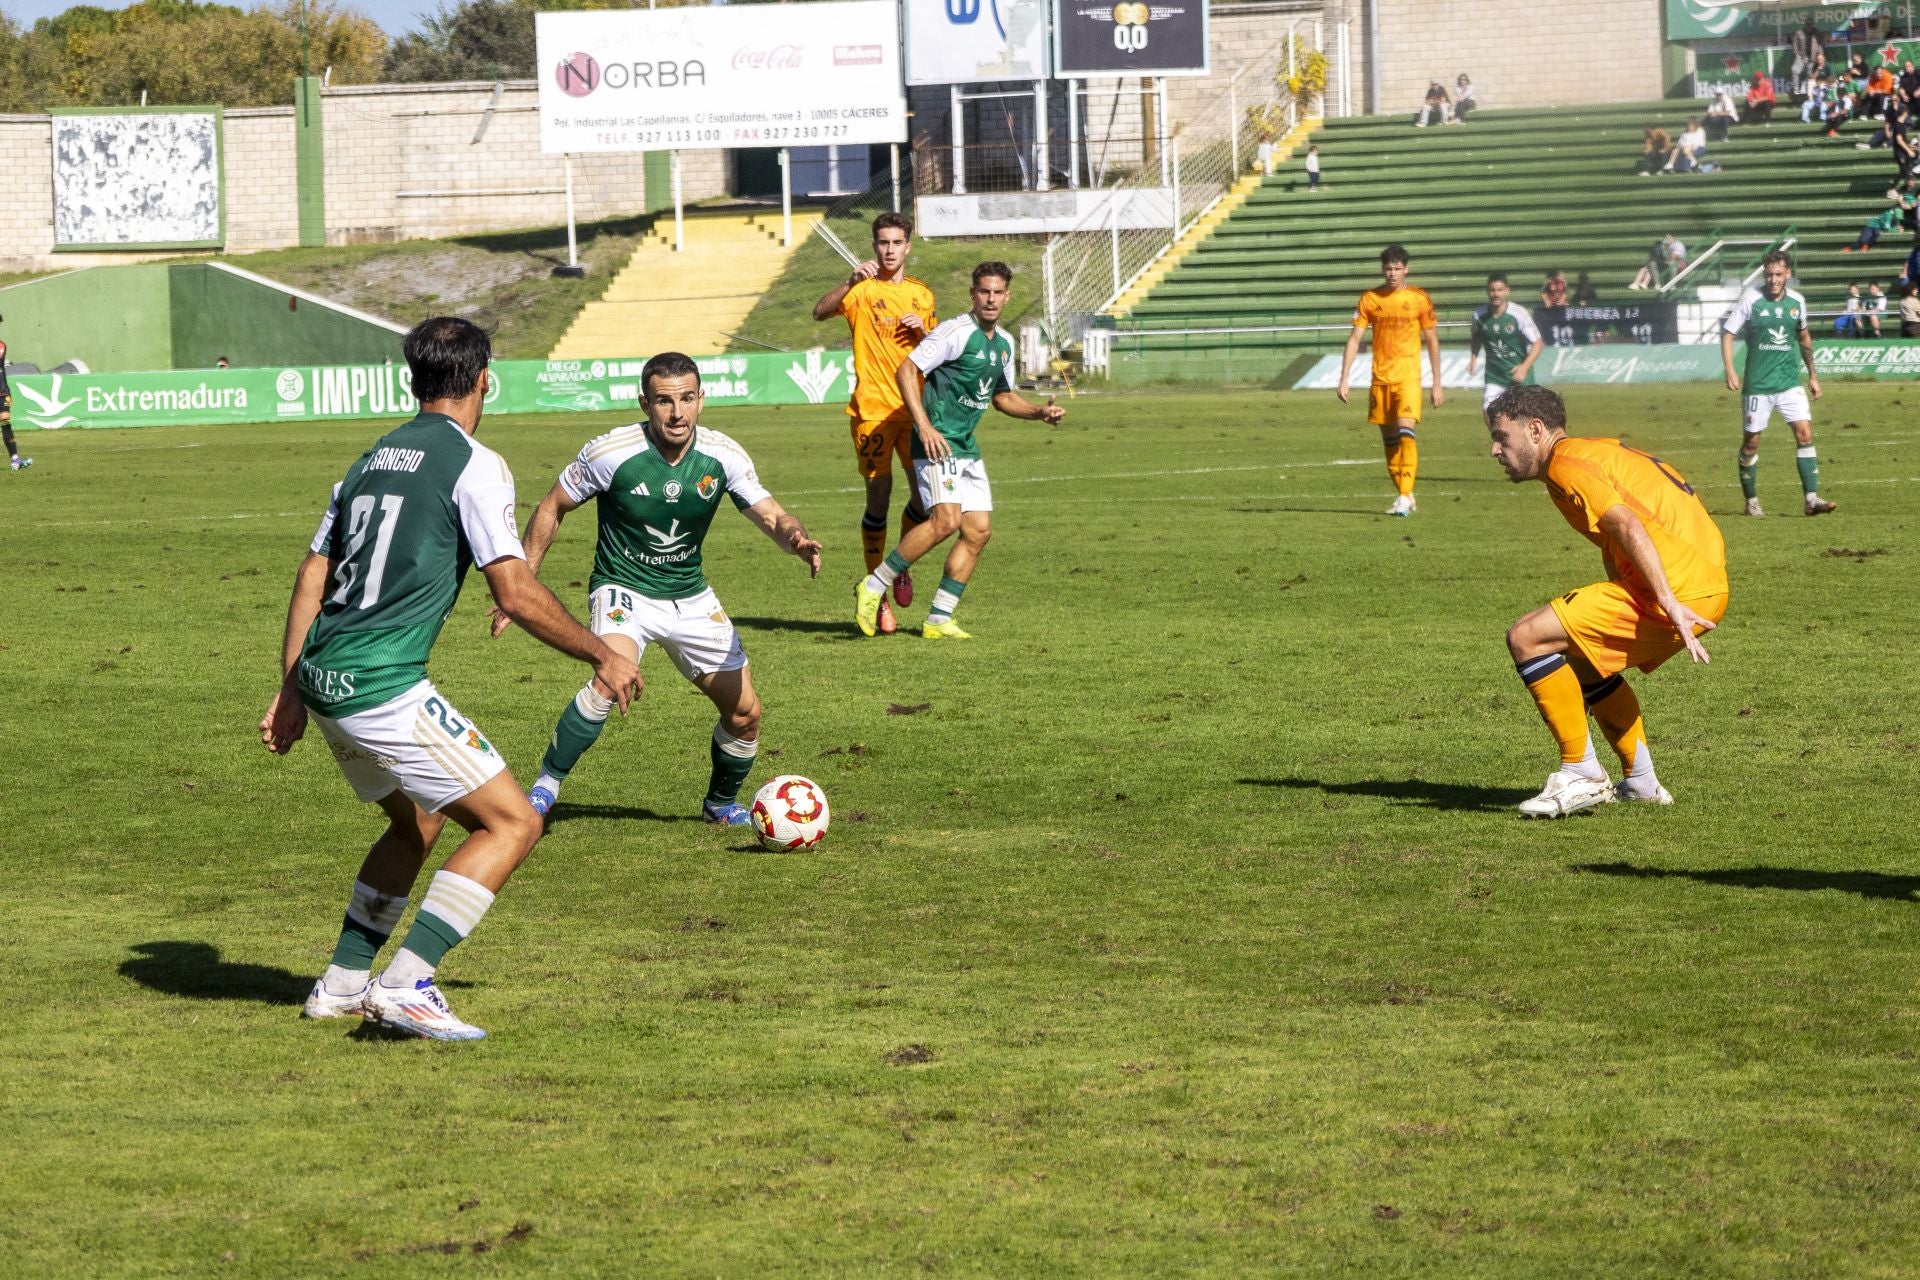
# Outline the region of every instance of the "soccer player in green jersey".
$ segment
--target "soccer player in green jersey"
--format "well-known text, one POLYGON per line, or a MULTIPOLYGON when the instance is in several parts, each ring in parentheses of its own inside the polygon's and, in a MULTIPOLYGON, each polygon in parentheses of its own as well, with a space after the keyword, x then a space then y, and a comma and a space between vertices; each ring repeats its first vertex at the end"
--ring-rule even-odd
POLYGON ((1816 402, 1822 395, 1803 295, 1787 286, 1793 267, 1787 252, 1775 249, 1763 258, 1761 288, 1748 288, 1722 322, 1721 343, 1726 387, 1743 396, 1743 438, 1737 461, 1747 516, 1764 516, 1757 494, 1757 459, 1760 437, 1776 411, 1790 424, 1797 444, 1796 459, 1802 487, 1805 515, 1816 516, 1833 512, 1838 505, 1820 497, 1817 451, 1814 445, 1808 391, 1816 402), (1746 356, 1744 375, 1736 370, 1734 361, 1735 337, 1744 337, 1746 356), (1807 384, 1802 387, 1801 372, 1804 366, 1807 384))
POLYGON ((1526 309, 1510 301, 1510 285, 1504 273, 1489 274, 1486 286, 1487 304, 1474 312, 1471 329, 1470 356, 1466 372, 1474 375, 1482 351, 1487 357, 1483 413, 1509 385, 1532 385, 1532 370, 1544 348, 1542 336, 1526 309))
POLYGON ((403 343, 421 413, 381 438, 346 470, 296 575, 283 642, 281 686, 259 728, 268 750, 284 755, 304 734, 310 714, 360 801, 379 804, 389 822, 361 865, 331 963, 305 1002, 307 1018, 364 1016, 403 1032, 443 1040, 479 1039, 486 1033, 454 1017, 435 982, 435 969, 448 951, 471 932, 540 836, 540 824, 494 747, 426 676, 425 662, 471 565, 480 565, 498 608, 544 642, 593 666, 598 686, 624 710, 638 677, 637 664, 581 627, 530 572, 516 529, 514 480, 501 457, 474 440, 490 381, 488 336, 467 320, 441 316, 415 326, 403 343), (397 925, 417 876, 448 815, 470 833, 435 875, 401 948, 377 980, 371 964, 397 925))
POLYGON ((1013 271, 1002 261, 984 261, 973 268, 969 312, 940 324, 899 364, 896 379, 914 423, 911 446, 917 495, 930 518, 908 531, 884 562, 856 585, 856 622, 864 635, 875 636, 880 601, 893 582, 924 554, 957 533, 921 635, 928 639, 971 639, 951 618, 990 537, 991 490, 975 431, 989 404, 1001 413, 1018 419, 1059 423, 1066 412, 1051 402, 1039 407, 1023 398, 1013 389, 1013 345, 997 326, 1008 297, 1013 271))
MULTIPOLYGON (((566 514, 595 500, 599 533, 588 590, 592 632, 637 663, 648 644, 658 642, 684 676, 713 702, 719 714, 711 740, 709 785, 700 810, 707 823, 744 826, 750 818, 737 796, 757 757, 762 710, 738 635, 704 576, 701 548, 724 497, 783 550, 802 559, 817 577, 821 547, 763 486, 746 452, 729 437, 697 424, 705 401, 697 365, 684 354, 669 352, 650 358, 640 376, 646 420, 589 440, 534 511, 525 543, 530 563, 537 572, 566 514)), ((612 705, 603 690, 589 681, 561 713, 528 800, 537 813, 546 815, 581 756, 599 739, 612 705)), ((497 615, 492 634, 498 636, 512 619, 497 615)))

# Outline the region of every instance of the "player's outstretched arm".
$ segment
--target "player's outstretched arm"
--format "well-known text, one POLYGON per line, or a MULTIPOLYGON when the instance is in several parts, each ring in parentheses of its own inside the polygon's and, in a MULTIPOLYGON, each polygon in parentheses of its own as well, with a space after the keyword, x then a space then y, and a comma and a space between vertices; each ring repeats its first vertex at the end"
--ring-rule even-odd
POLYGON ((1352 366, 1358 355, 1363 330, 1357 325, 1351 328, 1347 342, 1343 351, 1337 395, 1343 403, 1348 402, 1350 389, 1350 374, 1352 366))
POLYGON ((1710 658, 1696 633, 1715 629, 1716 624, 1693 611, 1674 597, 1657 549, 1637 516, 1626 505, 1616 505, 1603 514, 1599 523, 1612 545, 1617 546, 1639 573, 1682 638, 1691 657, 1696 663, 1709 663, 1710 658))
POLYGON ((263 744, 274 754, 285 755, 304 734, 307 722, 307 710, 298 693, 295 672, 305 638, 321 608, 324 586, 330 575, 331 563, 324 555, 309 552, 298 567, 289 602, 282 648, 282 682, 259 726, 263 744))
POLYGON ((1431 404, 1436 408, 1444 405, 1445 395, 1443 383, 1440 342, 1437 327, 1424 329, 1423 334, 1429 358, 1432 379, 1431 396, 1431 404))
POLYGON ((861 281, 878 275, 879 266, 875 260, 867 260, 858 264, 846 281, 823 294, 813 307, 812 314, 815 321, 824 321, 839 314, 841 304, 849 290, 861 281))
POLYGON ((821 560, 821 544, 810 537, 799 520, 784 510, 775 498, 769 495, 741 512, 749 521, 759 528, 780 548, 808 563, 811 576, 818 577, 821 560))
POLYGON ((1006 416, 1021 420, 1044 421, 1050 425, 1056 424, 1064 418, 1066 410, 1055 403, 1054 398, 1050 397, 1044 406, 1034 404, 1015 392, 1003 390, 995 394, 992 402, 995 410, 1006 416))
POLYGON ((527 562, 513 555, 492 561, 482 568, 497 606, 543 644, 592 665, 603 693, 614 700, 625 715, 631 697, 637 695, 641 687, 638 663, 610 647, 575 620, 553 594, 535 578, 527 562))
MULTIPOLYGON (((530 572, 536 576, 565 516, 579 506, 557 481, 553 487, 537 506, 531 518, 523 544, 530 572)), ((497 605, 489 610, 491 638, 498 638, 513 622, 512 618, 497 605)))
POLYGON ((1720 338, 1725 384, 1729 390, 1738 393, 1742 390, 1741 380, 1734 366, 1734 336, 1723 329, 1720 338))

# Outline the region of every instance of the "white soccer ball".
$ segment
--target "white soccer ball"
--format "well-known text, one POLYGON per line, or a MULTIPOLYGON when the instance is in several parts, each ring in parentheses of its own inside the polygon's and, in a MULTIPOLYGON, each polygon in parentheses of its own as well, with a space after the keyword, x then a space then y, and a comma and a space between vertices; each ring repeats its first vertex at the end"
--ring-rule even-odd
POLYGON ((751 824, 762 845, 769 850, 786 851, 814 848, 824 836, 829 826, 829 806, 823 791, 813 780, 797 775, 781 775, 768 782, 756 793, 750 809, 751 824))

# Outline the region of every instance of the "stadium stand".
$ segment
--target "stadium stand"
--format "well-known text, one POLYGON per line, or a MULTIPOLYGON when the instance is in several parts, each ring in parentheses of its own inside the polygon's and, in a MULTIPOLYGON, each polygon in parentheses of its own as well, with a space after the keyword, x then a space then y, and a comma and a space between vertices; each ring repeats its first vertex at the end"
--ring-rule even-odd
POLYGON ((1885 207, 1894 172, 1886 150, 1856 151, 1873 126, 1854 121, 1833 141, 1785 113, 1773 127, 1743 126, 1708 151, 1713 174, 1636 176, 1643 127, 1652 124, 1676 134, 1706 103, 1671 100, 1578 108, 1481 111, 1465 127, 1415 130, 1406 114, 1329 121, 1312 137, 1321 147, 1327 188, 1310 195, 1299 156, 1266 180, 1131 311, 1118 316, 1113 355, 1116 377, 1132 363, 1132 381, 1203 369, 1279 372, 1295 355, 1338 349, 1357 294, 1378 281, 1377 253, 1388 242, 1404 243, 1413 254, 1413 280, 1433 294, 1443 323, 1468 320, 1490 270, 1508 272, 1516 301, 1532 307, 1547 269, 1591 273, 1602 303, 1646 299, 1626 288, 1656 239, 1672 231, 1698 256, 1716 237, 1796 236, 1797 277, 1815 312, 1840 310, 1849 279, 1893 279, 1904 257, 1904 231, 1873 255, 1842 255, 1864 218, 1885 207))

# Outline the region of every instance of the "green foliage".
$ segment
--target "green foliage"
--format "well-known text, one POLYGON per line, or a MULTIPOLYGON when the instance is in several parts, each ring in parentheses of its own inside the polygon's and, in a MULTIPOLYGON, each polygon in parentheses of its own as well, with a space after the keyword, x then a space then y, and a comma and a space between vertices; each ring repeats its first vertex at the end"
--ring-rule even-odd
MULTIPOLYGON (((116 12, 83 5, 37 22, 30 31, 0 26, 0 110, 24 111, 63 106, 122 106, 139 104, 144 94, 149 105, 217 104, 233 108, 290 102, 293 78, 301 71, 301 7, 298 0, 283 0, 251 9, 185 0, 144 0, 116 12)), ((315 75, 330 67, 335 83, 364 83, 376 79, 386 51, 386 37, 372 20, 343 5, 317 0, 306 7, 309 56, 315 75)))
MULTIPOLYGON (((27 1276, 1900 1276, 1920 1248, 1920 1137, 1913 1120, 1913 781, 1920 736, 1908 671, 1916 538, 1911 387, 1831 383, 1817 425, 1834 518, 1738 518, 1732 398, 1708 386, 1572 388, 1579 430, 1631 434, 1699 485, 1728 535, 1734 602, 1705 666, 1635 674, 1660 771, 1679 803, 1527 825, 1510 812, 1555 759, 1501 641, 1510 620, 1600 572, 1538 485, 1511 486, 1486 457, 1475 397, 1459 393, 1423 423, 1420 515, 1389 521, 1377 434, 1329 395, 1081 396, 1057 430, 988 417, 996 534, 961 608, 966 645, 852 636, 859 499, 839 407, 709 412, 827 547, 819 582, 731 515, 716 524, 707 559, 767 706, 761 766, 821 780, 836 824, 818 853, 777 857, 695 821, 713 712, 656 653, 645 696, 573 775, 548 836, 445 970, 455 1010, 493 1033, 473 1046, 390 1043, 296 1017, 378 818, 354 802, 317 735, 274 761, 251 732, 273 686, 287 588, 329 488, 378 423, 23 435, 34 470, 0 477, 8 521, 0 595, 0 842, 8 884, 0 1213, 9 1273, 27 1276)), ((477 574, 434 653, 434 678, 526 780, 582 670, 516 632, 490 643, 477 574)), ((583 440, 625 416, 487 421, 519 480, 522 518, 583 440)), ((593 533, 586 511, 564 526, 544 576, 578 613, 593 533)), ((1790 511, 1798 491, 1787 450, 1763 451, 1763 498, 1790 511)))
POLYGON ((539 11, 587 10, 648 7, 644 0, 464 0, 424 19, 418 29, 395 40, 385 63, 384 80, 393 83, 520 79, 534 76, 535 39, 534 14, 539 11))

